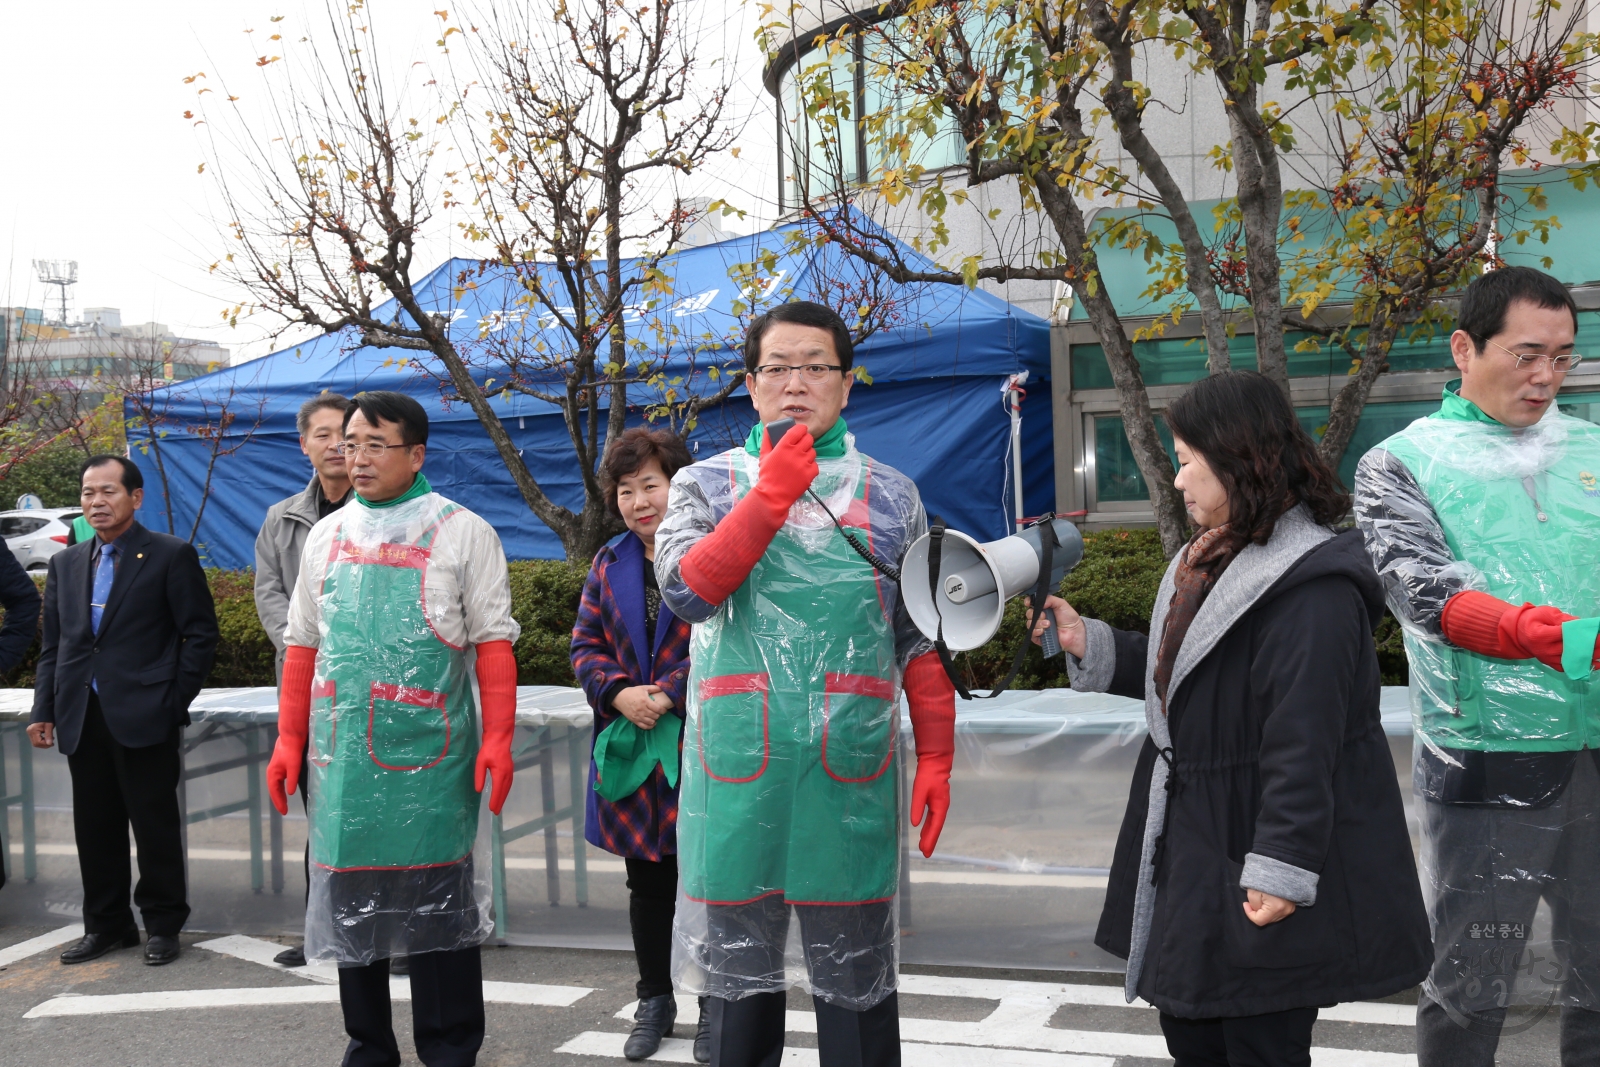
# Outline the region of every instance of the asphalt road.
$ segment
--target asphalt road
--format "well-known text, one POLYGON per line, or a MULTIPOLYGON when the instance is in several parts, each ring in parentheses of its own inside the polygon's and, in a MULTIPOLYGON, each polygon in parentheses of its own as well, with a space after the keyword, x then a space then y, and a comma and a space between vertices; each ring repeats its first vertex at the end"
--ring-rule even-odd
MULTIPOLYGON (((70 968, 57 963, 63 927, 7 927, 0 929, 0 1055, 7 1064, 55 1067, 324 1067, 338 1063, 345 1041, 334 987, 326 974, 286 971, 264 962, 279 946, 273 939, 186 933, 182 959, 164 968, 146 967, 134 949, 70 968)), ((1149 1067, 1168 1063, 1154 1010, 1123 1005, 1116 975, 907 966, 900 994, 905 1067, 1149 1067)), ((478 1062, 486 1067, 618 1067, 636 977, 630 952, 565 948, 485 947, 483 959, 489 999, 487 1040, 478 1062)), ((1414 1067, 1414 1035, 1404 995, 1385 1005, 1343 1005, 1325 1014, 1315 1033, 1316 1067, 1414 1067)), ((1555 1014, 1502 1042, 1501 1067, 1544 1067, 1558 1063, 1555 1014)), ((790 1048, 815 1049, 808 999, 791 993, 790 1048)), ((694 1022, 693 1001, 684 1000, 678 1033, 685 1041, 669 1042, 657 1059, 686 1063, 694 1022)), ((397 1035, 411 1065, 409 1009, 401 1000, 394 1013, 397 1035)), ((809 1067, 816 1055, 796 1050, 784 1062, 809 1067)))

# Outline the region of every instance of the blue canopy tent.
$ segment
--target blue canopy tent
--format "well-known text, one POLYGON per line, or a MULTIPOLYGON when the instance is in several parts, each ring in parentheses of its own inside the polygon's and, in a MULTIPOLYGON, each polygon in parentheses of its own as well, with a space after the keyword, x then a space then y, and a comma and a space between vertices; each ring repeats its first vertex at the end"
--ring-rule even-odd
MULTIPOLYGON (((857 347, 856 360, 872 380, 855 384, 845 416, 862 450, 915 479, 931 513, 942 514, 951 526, 988 539, 1006 534, 1012 506, 1009 421, 999 390, 1009 374, 1027 370, 1035 384, 1023 405, 1025 505, 1034 515, 1054 505, 1048 323, 991 295, 947 285, 895 285, 867 275, 861 264, 836 248, 798 240, 793 226, 675 253, 659 265, 665 277, 627 313, 631 337, 699 394, 710 391, 707 368, 738 360, 737 341, 752 310, 803 297, 852 304, 852 284, 888 310, 886 324, 857 347), (738 267, 761 261, 754 276, 738 267)), ((269 505, 303 488, 311 473, 298 445, 294 418, 300 403, 326 389, 346 394, 389 388, 414 395, 429 412, 431 425, 426 472, 436 490, 479 513, 496 527, 511 558, 562 558, 560 539, 529 511, 484 430, 467 405, 441 388, 444 371, 427 353, 362 347, 353 335, 333 334, 149 394, 156 427, 130 431, 130 453, 145 475, 146 495, 139 519, 153 529, 193 538, 208 565, 237 569, 253 564, 253 540, 269 505)), ((496 344, 559 345, 562 334, 547 310, 528 306, 521 285, 509 271, 470 260, 450 260, 417 286, 423 306, 450 317, 452 337, 465 349, 492 352, 496 344)), ((535 479, 552 499, 575 510, 582 505, 582 483, 560 408, 537 398, 509 393, 491 401, 535 479)), ((742 439, 755 419, 743 387, 723 405, 703 413, 689 440, 692 453, 706 457, 742 439)), ((496 378, 492 361, 484 359, 477 379, 496 378)), ((629 412, 629 424, 644 422, 643 404, 629 412)), ((140 411, 131 399, 126 413, 132 427, 140 411)), ((379 314, 399 315, 391 301, 379 314)))

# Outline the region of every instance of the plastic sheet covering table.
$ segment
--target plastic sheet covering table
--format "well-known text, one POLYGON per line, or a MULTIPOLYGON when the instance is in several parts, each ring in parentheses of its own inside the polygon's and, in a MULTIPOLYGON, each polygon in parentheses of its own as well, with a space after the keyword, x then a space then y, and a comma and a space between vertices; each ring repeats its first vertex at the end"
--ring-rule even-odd
MULTIPOLYGON (((934 859, 922 859, 903 825, 900 894, 904 961, 1035 968, 1120 969, 1122 963, 1092 945, 1133 765, 1145 732, 1142 707, 1133 700, 1047 689, 958 704, 957 746, 950 817, 934 859)), ((513 943, 631 948, 623 861, 584 843, 582 827, 592 715, 579 689, 520 687, 514 752, 518 776, 502 817, 492 820, 496 936, 513 943)), ((264 769, 276 737, 275 689, 206 690, 196 701, 184 740, 184 797, 193 930, 296 935, 302 923, 304 815, 293 797, 288 817, 279 817, 265 798, 264 769)), ((0 823, 10 884, 0 893, 0 921, 41 924, 82 913, 66 761, 57 750, 32 750, 23 733, 33 698, 29 690, 0 690, 0 823)), ((1415 839, 1410 787, 1411 721, 1405 689, 1384 690, 1384 720, 1415 839)), ((903 789, 914 769, 909 721, 902 717, 903 789)))

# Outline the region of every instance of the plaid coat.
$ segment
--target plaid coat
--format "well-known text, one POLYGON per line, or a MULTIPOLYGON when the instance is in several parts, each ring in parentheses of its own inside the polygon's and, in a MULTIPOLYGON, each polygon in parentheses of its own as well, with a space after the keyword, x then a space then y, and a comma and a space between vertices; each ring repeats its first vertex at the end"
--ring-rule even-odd
POLYGON ((668 786, 659 766, 635 793, 617 802, 607 802, 593 790, 596 772, 592 754, 594 740, 619 714, 604 701, 605 692, 618 682, 628 686, 654 683, 673 699, 673 714, 684 716, 691 624, 677 618, 663 601, 659 609, 653 653, 646 668, 639 652, 647 637, 643 567, 648 566, 641 540, 630 531, 598 552, 585 585, 570 648, 574 671, 594 711, 585 825, 585 840, 618 856, 659 862, 663 855, 676 854, 677 789, 668 786))

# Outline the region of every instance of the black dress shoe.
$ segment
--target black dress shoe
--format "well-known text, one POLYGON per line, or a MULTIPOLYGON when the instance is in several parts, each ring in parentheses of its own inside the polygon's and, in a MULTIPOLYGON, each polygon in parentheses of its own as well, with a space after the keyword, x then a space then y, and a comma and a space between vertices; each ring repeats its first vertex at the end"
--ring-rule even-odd
POLYGON ((707 1064, 711 1063, 711 1036, 708 1003, 708 997, 702 996, 699 1000, 699 1016, 696 1034, 693 1045, 693 1057, 696 1063, 707 1064))
POLYGON ((635 1014, 635 1025, 624 1046, 624 1057, 633 1061, 647 1059, 659 1049, 662 1039, 672 1033, 677 1009, 675 997, 670 993, 641 1000, 635 1014))
POLYGON ((274 957, 274 962, 279 965, 293 968, 306 966, 307 961, 302 947, 295 946, 284 949, 274 957))
POLYGON ((149 935, 145 946, 144 961, 147 965, 158 966, 170 963, 179 958, 180 950, 178 937, 169 935, 149 935))
POLYGON ((89 933, 60 954, 60 961, 64 964, 75 964, 94 960, 116 949, 137 947, 140 943, 138 928, 131 928, 118 934, 98 933, 89 933))
POLYGON ((400 975, 409 975, 409 966, 408 957, 404 955, 390 957, 389 964, 389 971, 391 976, 400 975))

